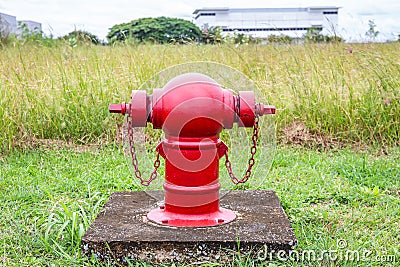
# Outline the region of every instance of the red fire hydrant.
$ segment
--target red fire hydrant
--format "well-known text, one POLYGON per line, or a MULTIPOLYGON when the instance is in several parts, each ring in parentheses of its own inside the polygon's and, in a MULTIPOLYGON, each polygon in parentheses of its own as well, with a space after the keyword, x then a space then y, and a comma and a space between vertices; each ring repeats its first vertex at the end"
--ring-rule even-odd
POLYGON ((109 108, 110 112, 130 115, 130 127, 145 127, 148 122, 152 123, 154 129, 163 129, 166 138, 157 146, 157 151, 165 160, 164 205, 149 212, 147 218, 152 221, 164 225, 180 227, 196 227, 213 226, 230 222, 234 220, 236 216, 233 211, 220 207, 219 202, 219 159, 227 153, 227 147, 219 138, 222 129, 230 129, 236 121, 240 127, 253 127, 258 117, 267 114, 275 114, 275 107, 255 103, 254 91, 240 91, 236 97, 231 90, 223 89, 210 77, 197 73, 188 73, 174 78, 161 89, 155 89, 152 95, 147 95, 146 91, 132 91, 131 103, 111 104, 109 108))

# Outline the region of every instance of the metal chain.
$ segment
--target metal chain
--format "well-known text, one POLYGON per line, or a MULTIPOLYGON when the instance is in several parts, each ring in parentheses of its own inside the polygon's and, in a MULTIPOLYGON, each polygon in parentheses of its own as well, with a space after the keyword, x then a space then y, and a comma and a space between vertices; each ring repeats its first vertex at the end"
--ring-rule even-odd
MULTIPOLYGON (((229 175, 231 179, 234 184, 244 183, 248 180, 251 175, 253 166, 255 165, 255 161, 254 157, 257 151, 257 144, 259 136, 258 120, 258 116, 256 116, 254 122, 253 128, 252 143, 253 143, 250 149, 250 153, 251 155, 248 161, 248 167, 244 176, 242 179, 238 179, 233 173, 232 164, 229 159, 227 149, 225 152, 225 165, 227 169, 229 175)), ((131 119, 129 115, 127 116, 128 132, 129 142, 130 146, 129 149, 132 159, 132 164, 134 167, 134 172, 135 176, 139 179, 141 184, 145 186, 149 186, 152 181, 157 178, 157 171, 160 165, 160 154, 157 152, 156 160, 155 160, 153 165, 154 169, 151 174, 149 179, 143 179, 141 171, 139 170, 138 161, 136 155, 136 150, 134 145, 134 141, 132 127, 131 119)))
POLYGON ((253 166, 254 166, 255 162, 255 161, 254 157, 257 151, 257 144, 259 136, 258 117, 259 116, 255 116, 255 118, 253 128, 252 143, 253 143, 250 149, 250 153, 251 155, 248 161, 248 167, 245 174, 242 179, 238 179, 234 174, 232 170, 232 164, 229 159, 228 156, 228 150, 225 150, 225 165, 229 175, 233 183, 236 184, 244 183, 248 180, 251 175, 253 166))
POLYGON ((136 155, 136 150, 134 144, 134 140, 132 128, 132 121, 130 115, 127 115, 128 132, 129 142, 130 147, 129 148, 132 160, 132 164, 134 167, 134 172, 135 176, 139 179, 141 184, 144 186, 149 186, 152 181, 157 178, 157 171, 160 165, 160 154, 157 152, 156 160, 155 160, 153 165, 154 169, 150 176, 150 178, 146 180, 142 177, 142 173, 139 169, 138 162, 136 155))

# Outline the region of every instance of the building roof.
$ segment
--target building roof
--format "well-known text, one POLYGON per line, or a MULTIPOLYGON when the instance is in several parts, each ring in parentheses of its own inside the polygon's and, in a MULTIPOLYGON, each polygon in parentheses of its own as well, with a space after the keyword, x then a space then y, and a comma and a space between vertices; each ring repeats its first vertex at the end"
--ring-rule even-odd
POLYGON ((195 14, 196 14, 200 12, 201 11, 228 11, 231 9, 228 7, 202 7, 204 8, 197 9, 192 13, 195 14))
POLYGON ((40 22, 29 20, 20 20, 19 22, 27 23, 31 23, 42 24, 40 22))
POLYGON ((16 16, 11 15, 3 13, 0 12, 0 16, 9 17, 16 18, 16 16))
POLYGON ((311 10, 315 10, 336 9, 336 10, 340 8, 341 7, 331 6, 309 6, 311 7, 307 7, 301 8, 302 7, 294 8, 239 8, 217 7, 205 7, 200 9, 196 9, 193 13, 195 15, 199 13, 200 12, 220 11, 239 12, 299 12, 311 10))

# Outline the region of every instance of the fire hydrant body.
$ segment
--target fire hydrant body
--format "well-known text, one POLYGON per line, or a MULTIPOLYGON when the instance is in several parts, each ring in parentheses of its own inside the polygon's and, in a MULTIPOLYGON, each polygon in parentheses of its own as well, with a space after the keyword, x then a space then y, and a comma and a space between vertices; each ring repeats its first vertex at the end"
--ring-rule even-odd
POLYGON ((131 117, 132 126, 143 127, 150 121, 155 129, 162 129, 165 134, 164 140, 158 145, 157 150, 165 160, 164 202, 165 204, 149 212, 147 218, 152 221, 164 225, 180 227, 197 227, 212 226, 232 222, 236 216, 233 211, 220 207, 219 202, 220 185, 219 180, 219 160, 226 152, 228 148, 219 138, 221 130, 232 128, 234 122, 243 127, 252 127, 256 116, 275 113, 275 107, 255 104, 254 92, 248 91, 240 91, 237 97, 231 90, 223 89, 212 79, 207 76, 196 73, 188 73, 177 77, 165 85, 163 89, 155 89, 152 96, 147 96, 146 91, 133 91, 130 104, 110 104, 110 112, 126 114, 131 117))

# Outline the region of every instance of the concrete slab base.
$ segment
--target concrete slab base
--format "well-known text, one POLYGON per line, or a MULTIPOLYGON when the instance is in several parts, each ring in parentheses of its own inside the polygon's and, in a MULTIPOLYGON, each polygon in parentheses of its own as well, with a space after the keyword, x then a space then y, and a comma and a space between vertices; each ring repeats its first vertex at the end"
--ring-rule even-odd
MULTIPOLYGON (((275 192, 264 190, 260 191, 231 191, 221 199, 221 206, 236 211, 237 219, 230 223, 214 227, 198 228, 176 228, 163 226, 149 222, 146 218, 146 214, 157 206, 157 201, 144 192, 120 192, 112 194, 109 200, 82 239, 82 252, 88 256, 93 255, 102 261, 123 264, 132 263, 136 261, 149 262, 154 264, 167 263, 224 263, 229 262, 239 255, 252 258, 266 252, 283 250, 287 252, 297 245, 295 234, 275 192)), ((158 193, 162 195, 161 191, 152 194, 158 193)))

